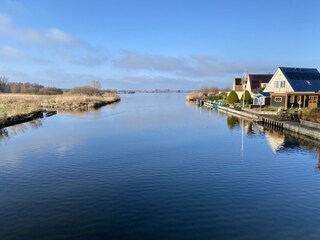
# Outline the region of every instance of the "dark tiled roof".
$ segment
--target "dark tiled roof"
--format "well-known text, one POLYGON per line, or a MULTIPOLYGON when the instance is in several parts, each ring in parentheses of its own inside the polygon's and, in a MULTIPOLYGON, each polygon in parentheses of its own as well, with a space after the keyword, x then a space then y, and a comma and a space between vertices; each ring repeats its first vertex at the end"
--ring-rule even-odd
POLYGON ((296 68, 280 67, 281 70, 285 75, 291 86, 295 92, 318 92, 320 89, 320 74, 317 69, 313 68, 296 68))
POLYGON ((251 87, 251 91, 253 91, 253 90, 258 88, 261 87, 261 83, 268 83, 271 79, 273 75, 271 74, 249 74, 249 79, 251 87))
POLYGON ((270 93, 268 92, 260 92, 262 93, 259 93, 265 97, 270 97, 270 93))

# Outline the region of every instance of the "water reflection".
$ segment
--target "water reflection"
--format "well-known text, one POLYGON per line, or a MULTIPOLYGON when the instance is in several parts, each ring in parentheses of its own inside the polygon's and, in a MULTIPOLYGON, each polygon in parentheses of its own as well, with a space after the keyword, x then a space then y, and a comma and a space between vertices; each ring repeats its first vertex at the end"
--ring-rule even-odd
POLYGON ((104 109, 115 109, 120 103, 121 102, 117 102, 109 104, 108 104, 102 107, 97 109, 93 109, 86 111, 59 111, 59 114, 62 114, 66 116, 77 117, 81 118, 85 118, 89 116, 93 116, 96 119, 98 119, 102 117, 104 109))
POLYGON ((9 133, 7 129, 5 128, 1 129, 0 130, 0 142, 5 141, 7 141, 9 138, 9 133))
POLYGON ((43 123, 43 119, 36 119, 29 122, 15 125, 14 125, 10 127, 0 129, 0 143, 3 142, 7 143, 13 136, 15 136, 23 134, 27 132, 29 128, 34 129, 36 129, 42 127, 43 123))
POLYGON ((237 127, 242 127, 247 137, 250 138, 260 137, 266 139, 269 146, 273 153, 278 154, 285 154, 306 152, 309 153, 313 153, 314 157, 319 161, 316 167, 320 171, 320 142, 302 135, 296 134, 288 131, 280 132, 272 129, 268 127, 257 124, 249 120, 243 119, 237 116, 231 115, 227 115, 226 120, 227 124, 230 129, 234 129, 237 127))
POLYGON ((230 129, 232 129, 236 127, 237 125, 238 127, 240 123, 239 118, 236 117, 231 115, 228 115, 227 118, 227 124, 230 129))
MULTIPOLYGON (((0 169, 0 208, 0 240, 21 239, 22 233, 25 239, 128 239, 132 238, 151 239, 175 239, 179 236, 184 239, 208 239, 237 238, 267 239, 273 233, 273 239, 318 239, 318 219, 320 190, 318 186, 319 176, 313 169, 320 169, 319 155, 318 145, 299 136, 276 132, 246 120, 228 116, 224 113, 185 105, 184 95, 125 95, 116 110, 105 110, 99 120, 89 114, 87 118, 70 117, 60 114, 41 123, 28 123, 14 131, 18 134, 23 134, 1 148, 0 169), (245 145, 243 157, 239 156, 239 146, 241 139, 245 145), (42 126, 39 130, 32 129, 42 126)), ((13 127, 1 130, 2 139, 7 139, 12 133, 13 127)))

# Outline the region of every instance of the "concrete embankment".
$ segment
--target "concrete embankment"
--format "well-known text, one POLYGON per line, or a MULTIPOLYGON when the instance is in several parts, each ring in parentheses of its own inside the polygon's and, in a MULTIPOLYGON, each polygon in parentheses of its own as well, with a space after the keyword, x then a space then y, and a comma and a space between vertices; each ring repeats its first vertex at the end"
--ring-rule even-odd
POLYGON ((241 111, 227 107, 222 106, 218 106, 218 109, 222 110, 226 112, 234 114, 240 116, 253 120, 258 120, 259 116, 254 114, 243 111, 241 111))
POLYGON ((263 119, 264 122, 268 121, 278 125, 279 126, 280 125, 282 130, 287 130, 294 133, 299 134, 301 134, 315 139, 320 140, 320 124, 310 122, 301 120, 300 122, 294 121, 278 121, 274 119, 270 116, 265 115, 261 115, 250 113, 243 111, 236 110, 228 107, 218 106, 218 109, 232 114, 247 118, 248 119, 255 120, 259 121, 263 119))

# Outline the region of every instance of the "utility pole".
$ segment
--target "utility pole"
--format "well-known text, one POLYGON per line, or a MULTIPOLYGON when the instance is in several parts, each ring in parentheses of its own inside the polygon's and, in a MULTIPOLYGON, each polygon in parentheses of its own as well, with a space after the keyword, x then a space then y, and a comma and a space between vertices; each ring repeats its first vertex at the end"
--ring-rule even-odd
POLYGON ((245 105, 245 95, 247 80, 247 76, 246 69, 243 74, 243 80, 242 78, 244 88, 243 97, 243 105, 242 103, 243 107, 242 105, 243 109, 245 105))

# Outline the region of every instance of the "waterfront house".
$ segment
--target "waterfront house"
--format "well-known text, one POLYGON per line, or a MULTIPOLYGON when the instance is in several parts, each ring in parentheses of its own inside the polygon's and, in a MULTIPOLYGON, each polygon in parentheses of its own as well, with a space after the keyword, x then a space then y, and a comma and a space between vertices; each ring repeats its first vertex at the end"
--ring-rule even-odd
POLYGON ((235 78, 233 82, 233 90, 237 93, 239 100, 244 92, 244 78, 235 78))
POLYGON ((261 92, 267 85, 271 79, 273 75, 271 74, 248 74, 248 76, 240 78, 235 78, 233 84, 233 89, 237 94, 240 100, 245 90, 247 90, 250 94, 252 98, 253 94, 261 92))
POLYGON ((315 108, 319 107, 320 100, 319 95, 320 97, 319 89, 320 91, 320 74, 318 70, 314 68, 299 68, 279 67, 266 87, 262 93, 270 96, 270 105, 274 107, 282 107, 283 109, 292 108, 315 108))

